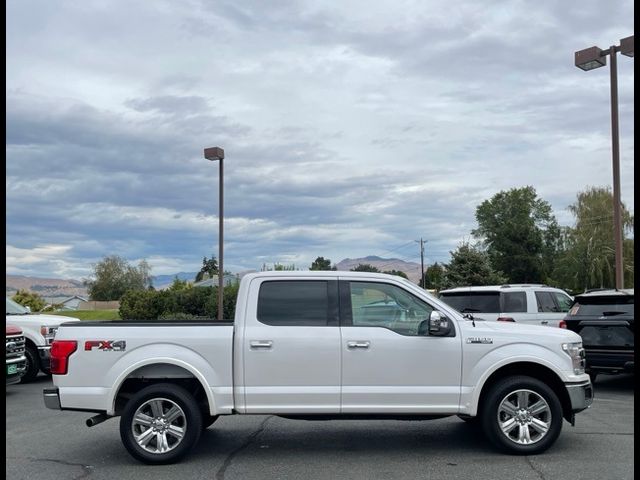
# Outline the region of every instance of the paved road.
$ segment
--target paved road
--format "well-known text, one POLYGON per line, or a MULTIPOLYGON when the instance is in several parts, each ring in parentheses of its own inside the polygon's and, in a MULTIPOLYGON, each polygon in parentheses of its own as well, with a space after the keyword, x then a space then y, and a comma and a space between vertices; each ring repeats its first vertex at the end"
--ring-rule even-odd
POLYGON ((90 414, 47 410, 43 404, 41 390, 52 382, 46 377, 40 377, 32 384, 8 386, 6 390, 6 475, 11 480, 82 479, 216 479, 390 479, 532 479, 536 480, 569 479, 632 479, 634 471, 634 408, 633 375, 600 377, 596 386, 596 399, 591 409, 578 415, 575 429, 565 422, 561 436, 551 450, 539 456, 517 457, 496 453, 487 445, 483 436, 455 417, 431 421, 293 421, 270 416, 239 416, 223 418, 206 431, 194 451, 181 464, 152 467, 138 463, 129 456, 120 442, 117 418, 88 429, 83 422, 90 414))

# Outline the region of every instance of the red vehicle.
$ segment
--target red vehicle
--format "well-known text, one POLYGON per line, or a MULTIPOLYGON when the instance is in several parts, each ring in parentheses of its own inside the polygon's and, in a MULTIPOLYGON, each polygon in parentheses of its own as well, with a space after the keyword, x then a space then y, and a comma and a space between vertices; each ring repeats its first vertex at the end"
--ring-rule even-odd
POLYGON ((6 324, 6 385, 18 383, 26 370, 25 343, 25 339, 21 328, 14 325, 6 324))

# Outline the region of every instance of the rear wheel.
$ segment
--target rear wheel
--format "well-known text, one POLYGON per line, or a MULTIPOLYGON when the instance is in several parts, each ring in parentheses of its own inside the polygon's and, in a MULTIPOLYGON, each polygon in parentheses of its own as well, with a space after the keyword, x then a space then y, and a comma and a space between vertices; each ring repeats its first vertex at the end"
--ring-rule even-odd
POLYGON ((548 448, 555 442, 561 431, 563 418, 561 404, 555 392, 548 386, 539 380, 529 377, 509 377, 495 384, 488 393, 482 406, 482 426, 488 437, 496 447, 509 453, 524 455, 541 453, 548 448))
POLYGON ((202 427, 202 414, 193 396, 183 388, 173 384, 164 383, 149 386, 137 393, 126 405, 120 421, 120 435, 126 449, 136 459, 149 464, 161 464, 174 463, 187 454, 200 438, 202 427))
POLYGON ((21 379, 21 383, 27 383, 33 381, 37 377, 40 367, 39 355, 36 349, 29 345, 25 347, 26 367, 25 372, 21 379))

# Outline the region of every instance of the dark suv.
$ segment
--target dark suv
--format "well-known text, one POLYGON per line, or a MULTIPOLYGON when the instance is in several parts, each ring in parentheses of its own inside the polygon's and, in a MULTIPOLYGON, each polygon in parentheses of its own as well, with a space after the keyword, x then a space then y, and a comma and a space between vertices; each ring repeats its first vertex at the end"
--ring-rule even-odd
POLYGON ((591 376, 593 383, 598 373, 610 373, 633 372, 634 368, 634 289, 625 290, 601 290, 589 292, 575 296, 574 303, 565 319, 561 322, 561 326, 578 333, 582 338, 586 354, 586 367, 591 376))

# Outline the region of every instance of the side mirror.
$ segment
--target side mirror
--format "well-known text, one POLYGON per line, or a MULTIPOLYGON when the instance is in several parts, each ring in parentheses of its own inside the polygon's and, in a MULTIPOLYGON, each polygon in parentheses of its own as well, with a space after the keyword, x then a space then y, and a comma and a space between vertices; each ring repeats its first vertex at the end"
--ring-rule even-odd
POLYGON ((28 306, 23 307, 30 313, 31 312, 31 308, 28 306))
POLYGON ((440 311, 435 310, 431 312, 429 320, 429 335, 438 336, 447 336, 451 331, 452 326, 450 320, 440 311))

